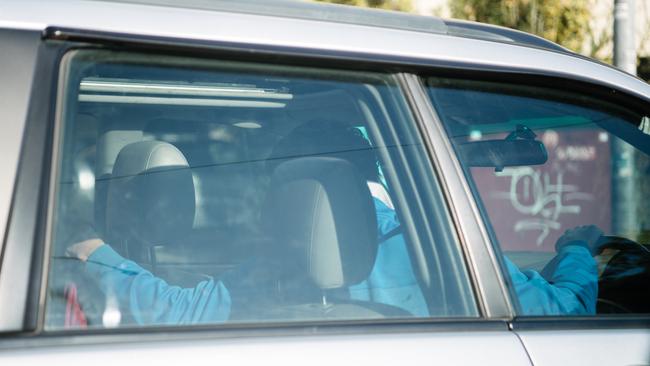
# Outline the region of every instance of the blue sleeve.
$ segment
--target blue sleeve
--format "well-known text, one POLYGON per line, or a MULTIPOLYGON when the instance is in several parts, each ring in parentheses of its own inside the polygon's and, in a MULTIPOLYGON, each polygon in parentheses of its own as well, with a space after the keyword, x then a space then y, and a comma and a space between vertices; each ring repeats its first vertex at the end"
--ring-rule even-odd
POLYGON ((400 225, 395 211, 387 206, 380 200, 376 198, 373 198, 376 214, 377 220, 378 232, 379 238, 385 235, 400 225))
POLYGON ((562 248, 554 261, 554 265, 548 278, 542 277, 538 272, 530 270, 521 271, 508 258, 504 257, 505 263, 519 301, 521 312, 525 315, 586 315, 595 314, 598 291, 598 276, 596 263, 586 247, 575 245, 569 245, 562 248))
MULTIPOLYGON (((368 279, 349 288, 351 298, 358 300, 373 301, 398 307, 403 309, 416 316, 429 316, 428 308, 420 287, 416 279, 408 251, 402 234, 398 234, 380 243, 378 249, 375 264, 368 279)), ((400 225, 396 213, 379 200, 374 198, 379 236, 381 237, 400 225)))
POLYGON ((127 311, 135 323, 143 325, 172 325, 222 322, 228 319, 231 301, 229 293, 222 283, 211 280, 203 281, 193 288, 181 288, 177 286, 171 286, 134 262, 124 259, 108 245, 103 245, 92 253, 88 259, 85 270, 100 282, 100 287, 107 297, 107 304, 112 299, 118 303, 121 312, 127 311))

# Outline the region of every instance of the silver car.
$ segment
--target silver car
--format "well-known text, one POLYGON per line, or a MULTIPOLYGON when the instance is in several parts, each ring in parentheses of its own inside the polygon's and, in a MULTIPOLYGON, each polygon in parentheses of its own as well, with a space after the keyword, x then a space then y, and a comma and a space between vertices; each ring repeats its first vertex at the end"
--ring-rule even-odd
POLYGON ((283 364, 352 364, 385 365, 403 362, 462 365, 650 365, 650 86, 635 77, 526 33, 488 25, 341 6, 287 1, 267 1, 69 0, 49 1, 0 1, 0 162, 0 361, 3 365, 50 364, 143 365, 283 364))

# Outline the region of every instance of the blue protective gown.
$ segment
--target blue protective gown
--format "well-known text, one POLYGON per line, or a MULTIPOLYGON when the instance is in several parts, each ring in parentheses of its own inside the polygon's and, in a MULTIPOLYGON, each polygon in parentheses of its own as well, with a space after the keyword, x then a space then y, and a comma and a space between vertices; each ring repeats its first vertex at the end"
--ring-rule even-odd
MULTIPOLYGON (((200 282, 195 288, 182 288, 168 284, 132 261, 124 259, 109 246, 105 244, 90 255, 86 267, 88 272, 100 281, 100 286, 107 296, 114 296, 122 309, 128 309, 136 324, 164 324, 168 325, 223 322, 229 319, 232 303, 231 294, 222 281, 209 280, 200 282)), ((560 250, 550 277, 546 279, 534 271, 520 271, 509 259, 503 258, 519 301, 520 313, 526 315, 567 315, 594 314, 597 295, 597 274, 596 263, 586 248, 579 245, 567 245, 560 250)), ((414 273, 403 236, 399 233, 379 245, 375 266, 367 280, 349 287, 349 294, 352 299, 378 302, 399 307, 417 316, 429 316, 428 309, 414 273)), ((374 198, 380 237, 399 226, 396 213, 379 200, 374 198)))
MULTIPOLYGON (((583 242, 575 245, 567 245, 562 248, 553 262, 554 268, 549 268, 550 278, 546 279, 537 272, 530 270, 522 271, 504 255, 504 262, 519 303, 519 313, 523 315, 584 315, 595 314, 598 285, 597 264, 583 242)), ((428 310, 420 287, 417 282, 403 236, 399 234, 380 244, 375 265, 368 279, 359 284, 349 287, 350 294, 353 299, 374 301, 400 307, 416 316, 429 316, 428 310)), ((381 201, 374 198, 380 238, 400 225, 395 211, 388 207, 381 201)))
POLYGON ((596 303, 598 292, 598 278, 597 265, 589 250, 585 246, 577 244, 575 245, 566 245, 560 249, 549 270, 550 274, 546 279, 536 271, 529 270, 521 271, 504 255, 504 261, 513 286, 519 302, 520 314, 525 315, 592 315, 596 313, 596 303))
MULTIPOLYGON (((416 316, 423 317, 430 315, 419 284, 416 279, 406 245, 402 233, 391 237, 379 244, 376 261, 368 279, 358 284, 348 287, 351 299, 377 302, 395 306, 403 309, 416 316)), ((380 238, 400 226, 397 216, 395 211, 384 204, 381 200, 373 198, 377 216, 378 232, 380 238)))
POLYGON ((102 245, 89 256, 85 270, 100 281, 100 287, 107 297, 113 297, 118 303, 121 309, 127 309, 136 324, 149 325, 171 325, 224 322, 228 319, 230 313, 231 301, 230 293, 220 281, 209 280, 203 281, 193 288, 181 288, 177 286, 171 286, 134 262, 123 258, 108 245, 102 245))

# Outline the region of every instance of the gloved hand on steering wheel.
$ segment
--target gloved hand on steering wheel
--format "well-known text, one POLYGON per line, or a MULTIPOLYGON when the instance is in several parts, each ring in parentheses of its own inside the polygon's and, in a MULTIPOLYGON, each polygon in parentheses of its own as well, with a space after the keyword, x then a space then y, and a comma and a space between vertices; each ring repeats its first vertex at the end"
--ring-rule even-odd
POLYGON ((585 225, 566 230, 564 234, 557 240, 555 247, 556 251, 558 252, 564 247, 571 245, 575 245, 582 246, 588 249, 592 255, 597 255, 599 251, 599 239, 602 237, 603 233, 596 225, 585 225))

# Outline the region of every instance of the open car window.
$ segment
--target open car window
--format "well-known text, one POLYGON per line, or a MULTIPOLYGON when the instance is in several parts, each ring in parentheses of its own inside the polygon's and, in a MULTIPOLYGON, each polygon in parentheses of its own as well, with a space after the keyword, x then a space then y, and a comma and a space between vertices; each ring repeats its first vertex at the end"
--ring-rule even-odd
POLYGON ((53 204, 50 208, 52 233, 45 321, 47 330, 136 326, 413 318, 477 317, 478 313, 455 236, 422 143, 400 92, 391 75, 231 62, 203 59, 87 50, 68 53, 62 65, 60 122, 57 127, 53 204))
POLYGON ((618 313, 650 313, 650 300, 637 294, 646 293, 650 287, 650 175, 650 111, 633 111, 612 103, 582 95, 550 89, 494 83, 432 78, 427 80, 429 95, 448 133, 493 238, 502 251, 503 269, 509 279, 521 315, 588 315, 618 313))

